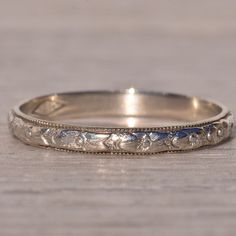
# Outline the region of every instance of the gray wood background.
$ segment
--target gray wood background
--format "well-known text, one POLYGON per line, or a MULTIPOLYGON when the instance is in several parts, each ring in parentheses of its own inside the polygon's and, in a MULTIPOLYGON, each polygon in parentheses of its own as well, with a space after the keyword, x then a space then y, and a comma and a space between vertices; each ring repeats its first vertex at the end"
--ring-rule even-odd
POLYGON ((181 154, 167 154, 136 158, 80 155, 37 149, 20 143, 9 135, 6 123, 6 114, 10 107, 25 99, 39 95, 59 91, 102 89, 121 89, 133 86, 137 88, 192 94, 218 100, 227 105, 236 113, 236 2, 232 0, 167 0, 86 0, 0 0, 0 98, 1 102, 0 127, 0 235, 32 236, 89 235, 210 235, 236 235, 236 141, 232 140, 217 147, 181 154))

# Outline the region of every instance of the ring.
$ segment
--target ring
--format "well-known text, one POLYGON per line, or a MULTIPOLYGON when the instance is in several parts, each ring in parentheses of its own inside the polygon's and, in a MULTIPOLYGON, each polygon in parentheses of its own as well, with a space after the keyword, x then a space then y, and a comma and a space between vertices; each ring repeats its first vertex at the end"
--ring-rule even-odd
POLYGON ((33 146, 53 148, 57 150, 102 154, 108 153, 113 154, 151 154, 165 152, 172 152, 192 150, 205 146, 210 146, 218 144, 230 137, 232 133, 234 121, 232 113, 224 106, 218 103, 198 98, 175 94, 139 91, 132 88, 124 91, 96 91, 53 94, 35 98, 21 104, 10 111, 8 117, 8 121, 9 127, 13 135, 25 143, 33 146))

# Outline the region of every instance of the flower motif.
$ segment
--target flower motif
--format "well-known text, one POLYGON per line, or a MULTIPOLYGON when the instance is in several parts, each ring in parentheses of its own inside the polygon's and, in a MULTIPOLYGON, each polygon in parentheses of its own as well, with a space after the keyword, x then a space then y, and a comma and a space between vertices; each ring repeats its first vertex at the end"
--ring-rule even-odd
POLYGON ((121 141, 122 141, 121 136, 120 134, 111 134, 109 137, 104 143, 110 150, 118 150, 120 149, 120 145, 121 141))
POLYGON ((149 150, 152 145, 152 141, 149 135, 150 134, 144 134, 140 139, 140 141, 137 147, 137 150, 143 152, 145 152, 149 150))
POLYGON ((191 133, 193 134, 190 134, 189 139, 188 139, 190 144, 192 147, 199 146, 200 142, 200 138, 198 134, 194 133, 191 133))
POLYGON ((59 144, 65 147, 76 149, 84 149, 84 145, 85 141, 84 135, 81 132, 72 130, 62 130, 59 135, 58 138, 59 144))
POLYGON ((179 150, 180 146, 180 138, 176 136, 174 137, 173 137, 171 141, 171 145, 175 148, 178 148, 179 150))

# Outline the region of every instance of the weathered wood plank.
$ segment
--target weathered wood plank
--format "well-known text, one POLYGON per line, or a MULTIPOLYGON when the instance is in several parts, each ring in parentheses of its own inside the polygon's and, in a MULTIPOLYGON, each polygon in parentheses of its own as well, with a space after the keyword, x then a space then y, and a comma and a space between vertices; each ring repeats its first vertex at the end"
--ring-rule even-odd
POLYGON ((9 108, 23 99, 55 91, 97 89, 118 89, 133 86, 141 89, 168 91, 192 94, 219 100, 226 104, 235 112, 236 86, 235 79, 236 43, 236 5, 233 0, 181 1, 146 1, 142 0, 110 1, 100 1, 46 0, 40 1, 20 0, 6 0, 1 2, 0 13, 0 95, 1 102, 0 128, 0 235, 84 235, 236 235, 236 141, 232 140, 217 147, 181 154, 166 154, 140 158, 80 155, 34 148, 24 145, 11 137, 8 132, 6 122, 6 114, 9 108))

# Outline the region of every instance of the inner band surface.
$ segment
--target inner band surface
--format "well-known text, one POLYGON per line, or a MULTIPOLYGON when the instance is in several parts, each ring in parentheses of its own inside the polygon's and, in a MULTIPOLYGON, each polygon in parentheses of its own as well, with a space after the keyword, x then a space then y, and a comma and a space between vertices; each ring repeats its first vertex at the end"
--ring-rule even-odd
POLYGON ((152 93, 139 92, 132 90, 128 90, 124 92, 89 92, 67 93, 44 96, 29 101, 20 106, 20 111, 33 117, 50 121, 67 120, 84 120, 89 122, 90 119, 95 119, 104 118, 108 119, 108 124, 110 119, 120 119, 128 117, 137 118, 137 119, 172 120, 184 122, 197 122, 210 119, 219 115, 223 112, 223 108, 215 103, 210 102, 194 97, 190 97, 174 94, 152 93))

